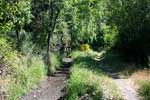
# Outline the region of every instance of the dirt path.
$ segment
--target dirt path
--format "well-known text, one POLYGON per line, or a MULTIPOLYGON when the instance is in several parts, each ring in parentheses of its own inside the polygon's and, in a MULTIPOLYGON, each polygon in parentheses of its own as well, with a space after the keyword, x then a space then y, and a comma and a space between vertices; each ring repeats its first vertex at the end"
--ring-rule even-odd
POLYGON ((47 80, 43 81, 38 87, 38 88, 35 89, 30 92, 26 95, 21 98, 20 100, 61 100, 60 98, 64 95, 63 92, 63 90, 66 84, 67 78, 69 72, 69 68, 62 68, 61 70, 57 71, 55 75, 53 76, 48 77, 47 80))
POLYGON ((113 71, 112 70, 108 68, 110 67, 106 67, 101 69, 106 72, 108 75, 109 76, 113 79, 119 90, 120 90, 121 94, 122 95, 124 100, 140 100, 140 98, 138 96, 137 92, 135 91, 133 83, 130 79, 131 78, 127 78, 119 77, 118 73, 111 72, 113 71))
POLYGON ((133 87, 132 81, 129 79, 113 79, 120 90, 124 99, 127 100, 140 100, 138 97, 136 92, 134 88, 133 87))

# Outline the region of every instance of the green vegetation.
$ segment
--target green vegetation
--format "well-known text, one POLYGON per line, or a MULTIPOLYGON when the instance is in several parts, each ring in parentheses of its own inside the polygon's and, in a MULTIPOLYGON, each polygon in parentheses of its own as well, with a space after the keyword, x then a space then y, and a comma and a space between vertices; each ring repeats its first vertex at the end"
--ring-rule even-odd
POLYGON ((58 55, 54 53, 52 53, 51 58, 51 65, 50 69, 53 74, 56 70, 60 68, 61 64, 62 64, 60 55, 58 55))
POLYGON ((36 86, 39 82, 43 80, 45 77, 46 72, 44 66, 45 68, 44 64, 41 59, 38 58, 40 57, 34 57, 30 58, 25 58, 19 59, 19 62, 17 62, 21 64, 19 64, 15 63, 15 67, 18 67, 13 70, 15 70, 14 75, 13 74, 10 78, 10 80, 6 89, 8 96, 7 95, 6 99, 11 100, 15 100, 17 99, 32 88, 36 86), (26 61, 27 60, 29 61, 26 61), (19 66, 20 65, 22 66, 19 66))
POLYGON ((144 70, 140 70, 135 72, 132 76, 133 77, 131 77, 135 84, 137 88, 137 90, 142 99, 143 100, 149 100, 150 98, 150 76, 149 78, 150 74, 150 70, 146 70, 148 69, 144 70))
MULTIPOLYGON (((110 66, 113 71, 124 73, 129 76, 134 72, 133 70, 140 68, 145 68, 149 69, 150 41, 150 0, 79 0, 0 0, 0 87, 5 93, 8 100, 16 99, 23 94, 24 94, 34 86, 44 79, 45 76, 54 74, 56 70, 63 66, 61 62, 62 58, 71 56, 75 60, 72 68, 72 72, 67 92, 71 91, 69 95, 70 98, 76 99, 87 94, 92 98, 103 97, 102 80, 107 79, 105 80, 112 81, 97 67, 101 67, 97 61, 100 58, 102 63, 110 66), (96 79, 94 80, 90 79, 88 82, 87 74, 96 79), (91 50, 104 51, 105 53, 100 54, 91 50), (78 89, 81 83, 84 90, 78 89), (72 52, 79 49, 84 52, 72 52), (91 81, 91 85, 87 84, 91 81), (129 67, 133 65, 135 67, 129 67)), ((146 80, 139 90, 142 97, 149 99, 148 93, 149 89, 147 82, 150 80, 146 80)), ((116 95, 112 93, 112 94, 116 100, 116 95)))
POLYGON ((99 67, 100 67, 94 59, 92 59, 90 54, 83 52, 76 51, 72 53, 72 57, 74 58, 74 62, 71 70, 71 74, 68 85, 67 84, 66 91, 66 100, 78 100, 79 98, 85 99, 83 98, 87 97, 93 100, 105 100, 109 99, 116 100, 122 100, 121 98, 121 94, 120 96, 119 91, 116 86, 113 82, 112 79, 107 76, 99 67), (77 55, 79 56, 76 56, 77 55))
POLYGON ((80 50, 83 51, 89 51, 90 49, 89 45, 87 44, 83 44, 80 46, 80 50))
POLYGON ((149 6, 150 4, 149 0, 139 1, 141 0, 120 0, 118 1, 108 0, 108 10, 110 11, 108 14, 109 17, 108 18, 110 22, 111 26, 115 26, 116 27, 118 36, 116 37, 117 41, 115 45, 119 50, 119 52, 123 53, 124 55, 124 57, 128 58, 129 61, 134 61, 138 63, 148 67, 148 63, 149 47, 149 41, 150 35, 147 34, 150 32, 148 25, 150 25, 150 16, 147 16, 150 14, 149 10, 150 10, 149 6))
POLYGON ((144 81, 146 82, 142 82, 140 85, 140 87, 138 91, 139 91, 139 93, 143 98, 143 100, 149 100, 150 98, 150 81, 144 81))
POLYGON ((30 55, 23 56, 16 51, 12 51, 12 49, 5 39, 1 39, 0 43, 1 47, 1 56, 4 58, 1 58, 0 64, 2 65, 2 69, 1 69, 3 72, 1 78, 2 76, 2 81, 6 81, 6 83, 2 84, 2 88, 4 88, 7 95, 6 98, 6 100, 17 100, 19 96, 23 95, 25 93, 30 90, 30 89, 36 85, 45 78, 46 73, 45 66, 44 62, 43 61, 40 56, 30 55))

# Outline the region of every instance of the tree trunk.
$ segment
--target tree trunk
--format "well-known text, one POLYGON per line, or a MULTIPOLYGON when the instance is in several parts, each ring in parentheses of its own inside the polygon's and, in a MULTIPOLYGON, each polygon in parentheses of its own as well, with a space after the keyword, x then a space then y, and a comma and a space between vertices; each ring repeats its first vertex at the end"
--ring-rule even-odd
POLYGON ((49 31, 48 35, 47 44, 47 61, 48 71, 48 75, 52 74, 51 73, 50 67, 51 65, 51 58, 50 60, 51 54, 51 50, 50 41, 51 33, 49 31))
POLYGON ((53 71, 52 73, 50 69, 51 65, 51 49, 50 42, 51 34, 53 34, 55 27, 57 22, 56 22, 60 12, 60 9, 54 9, 53 7, 53 3, 56 3, 53 1, 50 2, 49 0, 49 28, 48 32, 47 45, 47 59, 48 71, 48 75, 53 74, 53 71), (56 14, 54 13, 57 12, 56 14), (55 10, 57 11, 54 11, 55 10))
POLYGON ((20 49, 20 35, 19 37, 20 33, 19 35, 19 30, 16 29, 16 47, 19 51, 20 49))
POLYGON ((51 73, 50 66, 51 68, 51 58, 50 60, 51 52, 50 40, 51 36, 51 29, 52 23, 51 22, 53 14, 52 4, 52 0, 50 3, 50 0, 49 1, 49 23, 48 27, 49 25, 48 29, 49 28, 48 32, 47 45, 47 61, 48 71, 48 75, 52 74, 51 73))

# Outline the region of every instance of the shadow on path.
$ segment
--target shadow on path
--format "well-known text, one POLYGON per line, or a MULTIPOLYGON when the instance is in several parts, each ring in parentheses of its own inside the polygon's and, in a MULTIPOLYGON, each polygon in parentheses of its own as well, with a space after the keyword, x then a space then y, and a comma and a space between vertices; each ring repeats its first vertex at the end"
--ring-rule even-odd
POLYGON ((125 77, 121 77, 117 72, 112 72, 114 71, 110 68, 112 67, 108 67, 104 65, 101 67, 100 66, 101 70, 102 70, 110 77, 111 77, 120 91, 122 96, 124 100, 140 100, 139 96, 138 98, 138 93, 136 91, 134 87, 134 84, 130 78, 125 77))

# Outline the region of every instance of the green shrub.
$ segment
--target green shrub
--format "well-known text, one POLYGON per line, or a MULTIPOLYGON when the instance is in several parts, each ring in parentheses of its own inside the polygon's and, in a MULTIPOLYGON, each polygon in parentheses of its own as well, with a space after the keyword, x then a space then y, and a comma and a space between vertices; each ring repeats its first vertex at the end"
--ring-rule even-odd
POLYGON ((9 100, 18 100, 18 96, 19 97, 28 91, 33 87, 37 85, 41 80, 43 80, 46 74, 45 67, 44 63, 41 58, 37 56, 32 56, 34 57, 22 57, 15 62, 15 66, 13 70, 13 72, 10 76, 11 81, 9 83, 6 89, 6 93, 7 95, 6 99, 9 100))
POLYGON ((87 56, 87 53, 78 51, 72 51, 71 56, 74 60, 75 59, 78 57, 83 57, 87 56))
POLYGON ((0 38, 0 59, 3 58, 7 60, 11 57, 12 57, 13 53, 10 43, 8 43, 8 41, 6 39, 2 38, 0 38))
POLYGON ((103 36, 104 44, 106 47, 113 47, 115 45, 117 38, 118 33, 117 30, 116 26, 113 26, 111 27, 104 24, 102 24, 101 31, 103 32, 103 36))
POLYGON ((6 39, 2 38, 0 38, 0 64, 1 64, 6 68, 1 70, 3 70, 3 71, 7 70, 7 72, 4 77, 3 75, 2 77, 4 78, 1 78, 7 81, 7 83, 2 83, 2 86, 4 86, 4 90, 5 90, 7 97, 6 95, 6 100, 17 100, 19 96, 23 95, 25 93, 31 89, 31 88, 37 84, 42 80, 43 80, 46 74, 45 65, 41 57, 39 56, 31 55, 33 54, 27 55, 22 55, 18 52, 12 49, 11 45, 6 39))
POLYGON ((142 96, 143 100, 150 100, 150 81, 145 81, 147 82, 142 82, 139 89, 139 94, 142 96))
POLYGON ((110 100, 108 99, 112 98, 112 100, 121 100, 121 96, 120 96, 118 91, 115 85, 111 79, 101 71, 99 67, 97 62, 93 59, 90 56, 92 55, 87 53, 76 51, 72 53, 73 59, 74 57, 74 62, 72 67, 71 72, 70 78, 68 84, 66 88, 66 93, 65 100, 79 100, 79 98, 81 98, 85 96, 89 96, 87 97, 91 99, 89 100, 110 100), (75 55, 76 54, 78 55, 75 55), (106 91, 103 91, 104 90, 106 91))
POLYGON ((89 51, 90 49, 90 48, 89 44, 84 44, 80 45, 80 50, 83 51, 89 51))
POLYGON ((51 56, 51 65, 50 69, 52 73, 56 71, 56 69, 60 68, 61 62, 61 56, 56 54, 57 53, 52 53, 51 56))
POLYGON ((67 90, 66 100, 79 100, 77 99, 87 94, 90 95, 91 99, 92 98, 95 100, 100 100, 98 99, 94 99, 96 97, 102 98, 102 93, 101 89, 102 90, 100 86, 99 88, 99 81, 101 84, 101 78, 100 80, 99 76, 93 74, 92 71, 86 70, 88 69, 80 68, 74 66, 72 70, 72 74, 68 84, 67 88, 66 92, 67 90))

